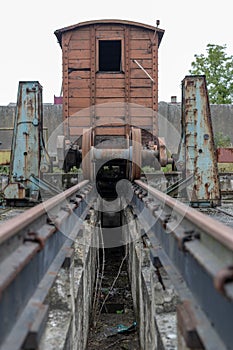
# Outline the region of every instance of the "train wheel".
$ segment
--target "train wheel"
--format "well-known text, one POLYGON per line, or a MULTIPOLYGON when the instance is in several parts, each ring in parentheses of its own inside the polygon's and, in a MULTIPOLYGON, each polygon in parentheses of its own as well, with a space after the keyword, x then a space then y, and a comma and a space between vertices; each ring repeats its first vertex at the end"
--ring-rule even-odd
POLYGON ((92 136, 92 130, 90 127, 89 129, 85 129, 83 130, 82 143, 82 162, 83 178, 86 179, 93 180, 93 165, 91 157, 92 136))
POLYGON ((136 128, 131 127, 133 128, 131 129, 132 141, 132 163, 131 180, 133 180, 140 179, 141 173, 141 152, 142 148, 141 143, 141 130, 136 128))

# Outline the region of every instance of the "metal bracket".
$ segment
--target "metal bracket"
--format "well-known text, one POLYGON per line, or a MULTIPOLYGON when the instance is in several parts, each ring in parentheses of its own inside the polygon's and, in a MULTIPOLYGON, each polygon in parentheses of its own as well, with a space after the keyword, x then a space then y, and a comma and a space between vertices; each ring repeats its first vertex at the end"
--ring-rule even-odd
POLYGON ((220 270, 217 274, 214 279, 214 285, 217 291, 224 295, 226 297, 227 297, 225 288, 225 284, 230 283, 228 282, 233 282, 233 266, 229 266, 220 270))
POLYGON ((36 349, 38 348, 40 340, 46 325, 46 323, 48 316, 48 305, 46 305, 40 304, 42 305, 38 305, 39 309, 39 311, 37 317, 31 326, 29 330, 24 343, 22 347, 23 350, 36 349))
POLYGON ((24 242, 29 242, 38 243, 39 245, 39 251, 43 249, 45 245, 45 239, 44 239, 37 234, 39 233, 34 232, 30 232, 30 234, 29 232, 25 238, 24 237, 24 242))
POLYGON ((66 256, 63 263, 62 268, 66 269, 70 268, 71 265, 74 259, 74 249, 72 248, 66 248, 67 254, 66 252, 66 256))
POLYGON ((188 242, 192 241, 196 239, 200 239, 200 233, 195 230, 191 230, 193 229, 189 230, 185 230, 182 236, 178 238, 178 245, 180 250, 182 251, 186 251, 185 244, 187 242, 188 242))
POLYGON ((197 349, 199 350, 204 349, 203 345, 196 329, 197 323, 194 312, 191 308, 191 304, 189 300, 185 300, 183 303, 178 305, 177 308, 177 322, 178 328, 185 341, 186 345, 189 349, 197 349))

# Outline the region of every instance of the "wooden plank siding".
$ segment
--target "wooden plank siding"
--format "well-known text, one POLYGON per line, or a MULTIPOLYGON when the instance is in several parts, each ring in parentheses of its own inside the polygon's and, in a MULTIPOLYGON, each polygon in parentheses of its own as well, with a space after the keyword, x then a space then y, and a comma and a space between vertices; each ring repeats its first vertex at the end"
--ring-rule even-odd
POLYGON ((152 29, 142 28, 133 25, 114 23, 103 24, 99 23, 93 24, 75 28, 62 34, 63 65, 63 116, 65 121, 65 131, 69 137, 82 134, 82 129, 86 127, 105 124, 109 121, 113 122, 115 120, 154 130, 157 128, 156 114, 158 107, 158 37, 152 29), (98 40, 121 40, 122 44, 122 64, 123 70, 120 72, 98 72, 98 40), (145 73, 133 60, 137 60, 154 80, 154 84, 145 73), (67 123, 70 116, 69 126, 67 123))

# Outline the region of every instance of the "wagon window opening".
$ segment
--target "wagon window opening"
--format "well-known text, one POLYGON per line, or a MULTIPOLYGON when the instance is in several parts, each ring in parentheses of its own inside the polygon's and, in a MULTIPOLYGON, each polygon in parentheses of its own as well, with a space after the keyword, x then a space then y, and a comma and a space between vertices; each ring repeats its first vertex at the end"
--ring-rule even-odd
POLYGON ((99 71, 110 72, 119 72, 122 70, 121 63, 122 51, 121 44, 121 40, 99 40, 99 71))

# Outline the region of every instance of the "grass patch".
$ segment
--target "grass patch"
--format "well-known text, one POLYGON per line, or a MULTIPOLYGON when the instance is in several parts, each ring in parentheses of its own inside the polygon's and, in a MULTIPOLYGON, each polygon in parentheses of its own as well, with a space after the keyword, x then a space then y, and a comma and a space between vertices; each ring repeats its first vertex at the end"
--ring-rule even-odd
POLYGON ((4 166, 0 166, 0 174, 9 175, 9 166, 8 166, 2 165, 4 166))

